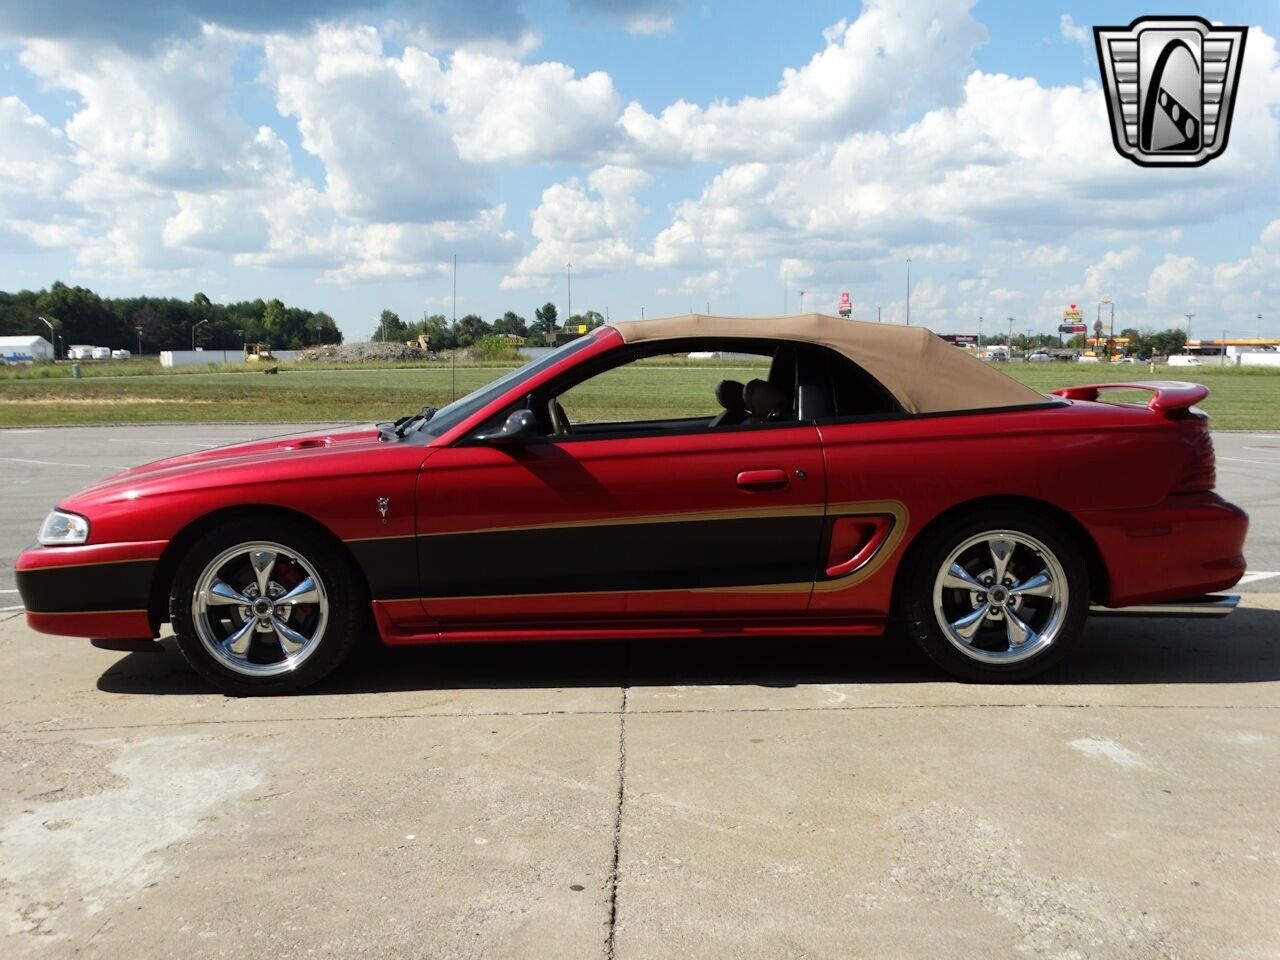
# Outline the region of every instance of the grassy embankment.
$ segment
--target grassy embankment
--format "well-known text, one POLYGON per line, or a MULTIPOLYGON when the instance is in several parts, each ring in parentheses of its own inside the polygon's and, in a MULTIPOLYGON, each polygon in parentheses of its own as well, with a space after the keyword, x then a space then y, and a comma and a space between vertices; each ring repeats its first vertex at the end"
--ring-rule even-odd
MULTIPOLYGON (((393 418, 428 404, 441 406, 450 400, 455 375, 459 394, 472 390, 510 368, 493 364, 433 362, 409 366, 386 364, 351 365, 283 364, 273 377, 244 366, 163 370, 151 359, 107 364, 85 364, 82 379, 72 379, 67 365, 0 368, 0 426, 127 423, 243 421, 247 422, 366 421, 393 418)), ((669 364, 652 361, 614 372, 576 390, 564 403, 572 419, 585 420, 698 415, 716 410, 711 391, 721 378, 747 379, 761 374, 762 368, 741 362, 681 361, 669 364)), ((1181 379, 1205 383, 1213 392, 1204 405, 1218 430, 1280 430, 1280 369, 1160 368, 1153 375, 1145 367, 1068 364, 1028 365, 1014 361, 1001 369, 1041 391, 1074 384, 1120 380, 1181 379)))

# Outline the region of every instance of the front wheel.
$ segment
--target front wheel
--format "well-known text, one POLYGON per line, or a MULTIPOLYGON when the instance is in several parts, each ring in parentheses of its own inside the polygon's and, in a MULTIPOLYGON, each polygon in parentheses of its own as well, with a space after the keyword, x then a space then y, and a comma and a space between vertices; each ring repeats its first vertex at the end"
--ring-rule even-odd
POLYGON ((236 696, 297 691, 316 682, 337 667, 352 650, 365 623, 363 599, 346 558, 333 543, 304 524, 282 519, 244 519, 221 526, 200 539, 182 560, 175 577, 171 604, 178 647, 194 669, 225 693, 236 696))
POLYGON ((980 682, 1006 682, 1026 679, 1058 663, 1082 633, 1088 611, 1090 587, 1087 568, 1073 538, 1056 522, 1032 513, 985 509, 971 517, 958 518, 937 531, 916 557, 917 562, 908 575, 902 600, 907 627, 913 639, 938 666, 961 679, 980 682))

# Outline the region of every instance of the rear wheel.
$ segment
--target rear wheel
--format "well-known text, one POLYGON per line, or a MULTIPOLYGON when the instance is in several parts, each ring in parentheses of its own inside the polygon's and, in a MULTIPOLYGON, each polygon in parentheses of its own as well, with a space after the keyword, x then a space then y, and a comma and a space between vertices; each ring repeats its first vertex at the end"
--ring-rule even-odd
POLYGON ((285 519, 245 519, 220 526, 196 543, 181 562, 175 578, 172 599, 173 623, 179 648, 192 667, 226 694, 243 695, 292 692, 313 684, 336 668, 349 655, 365 622, 362 598, 346 557, 330 541, 305 525, 285 519))
POLYGON ((1074 539, 1056 522, 1029 512, 986 509, 972 517, 959 518, 938 531, 917 556, 915 567, 908 576, 903 603, 908 629, 915 641, 938 666, 962 679, 983 682, 1019 681, 1057 664, 1081 635, 1087 615, 1089 592, 1088 572, 1074 539))

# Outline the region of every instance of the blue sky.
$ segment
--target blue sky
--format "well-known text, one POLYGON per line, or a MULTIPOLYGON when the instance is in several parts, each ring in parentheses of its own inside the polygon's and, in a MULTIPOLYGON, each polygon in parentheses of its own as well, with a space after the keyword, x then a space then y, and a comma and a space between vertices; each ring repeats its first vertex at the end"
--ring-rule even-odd
POLYGON ((450 309, 452 253, 459 254, 459 313, 531 312, 547 299, 565 307, 564 263, 573 261, 573 304, 621 318, 705 309, 725 313, 774 313, 800 305, 828 310, 847 289, 860 317, 905 320, 906 257, 912 257, 911 320, 944 331, 974 330, 979 315, 999 328, 1051 330, 1067 303, 1115 297, 1118 322, 1162 328, 1191 310, 1209 330, 1280 330, 1280 7, 1273 3, 1221 3, 1198 13, 1251 28, 1232 139, 1226 154, 1200 170, 1140 170, 1112 151, 1089 27, 1167 11, 1126 4, 1043 4, 918 0, 799 4, 673 2, 662 0, 487 0, 483 3, 199 0, 133 5, 124 19, 87 0, 41 8, 0 1, 0 290, 78 281, 109 294, 272 296, 334 314, 349 339, 367 337, 383 307, 409 318, 450 309))

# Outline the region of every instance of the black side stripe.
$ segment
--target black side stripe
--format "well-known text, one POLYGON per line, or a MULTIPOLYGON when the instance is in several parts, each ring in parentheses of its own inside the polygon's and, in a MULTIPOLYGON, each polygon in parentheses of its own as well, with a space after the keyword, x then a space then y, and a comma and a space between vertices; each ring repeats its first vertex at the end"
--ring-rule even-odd
POLYGON ((812 581, 814 574, 816 549, 824 520, 820 515, 699 520, 677 523, 645 523, 594 526, 589 524, 553 528, 496 531, 424 537, 417 541, 422 597, 455 597, 747 586, 812 581))

